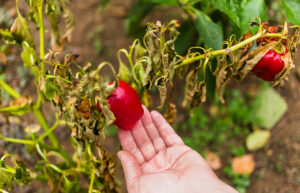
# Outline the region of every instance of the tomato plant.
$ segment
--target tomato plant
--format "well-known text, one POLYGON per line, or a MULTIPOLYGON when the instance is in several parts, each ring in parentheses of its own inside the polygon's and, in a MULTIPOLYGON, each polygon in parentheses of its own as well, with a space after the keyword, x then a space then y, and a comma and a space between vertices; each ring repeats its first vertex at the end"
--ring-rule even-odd
MULTIPOLYGON (((11 46, 17 46, 21 48, 21 56, 24 66, 33 73, 38 98, 36 100, 17 91, 3 80, 0 80, 0 87, 14 98, 9 105, 0 107, 0 112, 17 116, 33 113, 44 132, 39 134, 38 129, 32 129, 28 131, 28 138, 20 139, 0 135, 0 140, 26 145, 29 152, 35 152, 39 157, 35 169, 29 169, 16 156, 9 154, 4 155, 0 161, 0 191, 4 192, 13 188, 13 181, 21 185, 28 184, 35 180, 47 181, 52 192, 118 192, 117 182, 114 176, 115 170, 115 159, 107 153, 100 143, 104 136, 105 129, 114 123, 121 128, 129 130, 140 117, 143 112, 139 100, 146 106, 152 106, 151 91, 157 88, 160 98, 160 103, 156 108, 162 110, 169 122, 174 122, 176 115, 176 105, 173 100, 174 82, 176 78, 185 80, 185 91, 182 106, 191 109, 198 106, 206 100, 211 82, 215 84, 220 100, 225 103, 222 93, 224 86, 233 78, 240 80, 245 79, 249 72, 270 63, 268 57, 273 50, 281 50, 286 47, 287 51, 274 61, 281 67, 272 72, 273 68, 265 68, 273 77, 269 79, 275 85, 284 81, 293 66, 293 60, 299 40, 300 29, 299 25, 289 25, 286 21, 282 27, 277 26, 276 31, 270 31, 270 25, 266 22, 261 22, 260 19, 252 20, 253 16, 264 16, 265 8, 249 13, 255 2, 250 1, 239 4, 235 1, 213 1, 213 9, 209 1, 153 1, 140 0, 135 4, 126 24, 128 33, 136 27, 142 17, 158 4, 171 5, 179 5, 191 21, 180 22, 176 20, 164 23, 158 21, 147 25, 143 38, 134 40, 133 44, 127 49, 119 49, 118 54, 119 67, 117 71, 110 62, 102 62, 94 68, 91 63, 83 64, 77 64, 78 54, 71 54, 63 55, 64 46, 70 42, 74 24, 74 18, 69 8, 69 0, 24 0, 29 8, 25 15, 21 14, 16 0, 16 18, 10 29, 0 29, 0 34, 4 42, 11 46), (214 22, 209 18, 208 14, 216 9, 227 15, 233 23, 232 32, 227 40, 223 42, 223 31, 220 25, 214 22), (200 38, 200 44, 185 48, 178 43, 180 26, 191 30, 195 27, 200 38), (65 129, 69 128, 72 132, 70 137, 74 151, 70 154, 61 144, 53 133, 59 125, 65 125, 65 129), (50 127, 41 109, 49 101, 56 109, 55 115, 57 121, 50 127), (36 26, 39 33, 39 44, 37 44, 28 22, 36 26), (108 79, 103 73, 103 67, 108 67, 112 72, 108 79), (58 21, 61 17, 65 23, 65 31, 60 30, 58 21), (51 31, 51 41, 46 43, 45 38, 46 31, 51 31), (83 185, 78 182, 83 177, 89 181, 88 185, 83 185), (46 17, 49 21, 50 26, 47 30, 44 24, 46 17), (185 22, 194 22, 195 26, 185 26, 185 22), (260 39, 264 42, 256 46, 254 42, 260 39), (246 10, 239 18, 239 10, 246 10), (253 23, 258 24, 258 29, 254 27, 253 23), (215 77, 215 81, 211 81, 210 77, 215 77)), ((288 20, 296 23, 298 19, 291 15, 287 15, 288 20)), ((187 38, 193 38, 192 32, 187 38)), ((287 3, 282 2, 288 10, 287 3)), ((108 1, 102 1, 104 6, 108 1)), ((263 6, 265 1, 259 1, 263 6)))

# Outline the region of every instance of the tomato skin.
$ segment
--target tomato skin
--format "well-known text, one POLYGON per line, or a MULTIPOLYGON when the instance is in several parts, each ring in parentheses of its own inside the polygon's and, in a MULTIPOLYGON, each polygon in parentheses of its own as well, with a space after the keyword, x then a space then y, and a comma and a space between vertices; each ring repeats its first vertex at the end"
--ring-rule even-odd
MULTIPOLYGON (((121 129, 126 130, 131 130, 137 122, 142 116, 144 112, 141 103, 137 94, 135 90, 127 83, 121 80, 120 80, 118 86, 108 98, 108 103, 110 106, 110 110, 113 112, 116 119, 114 123, 116 125, 121 129)), ((97 105, 98 111, 100 112, 102 111, 98 100, 97 105)), ((114 83, 115 82, 111 82, 110 85, 114 83)))
POLYGON ((266 81, 274 81, 276 76, 277 75, 282 71, 284 67, 284 63, 281 57, 283 56, 288 52, 287 48, 285 54, 279 53, 278 53, 274 50, 272 49, 268 51, 255 66, 252 70, 255 75, 266 81))

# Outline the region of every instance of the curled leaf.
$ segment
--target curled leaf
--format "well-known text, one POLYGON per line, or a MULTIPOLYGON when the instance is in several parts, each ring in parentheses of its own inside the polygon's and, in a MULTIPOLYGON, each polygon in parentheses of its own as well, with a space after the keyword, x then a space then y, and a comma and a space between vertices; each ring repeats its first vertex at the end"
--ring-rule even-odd
POLYGON ((33 48, 34 46, 34 42, 33 37, 31 33, 30 29, 26 20, 20 13, 21 12, 17 11, 17 17, 12 25, 10 30, 16 41, 19 45, 21 45, 23 41, 28 42, 33 48))
POLYGON ((222 89, 227 83, 230 80, 232 76, 232 70, 233 72, 232 66, 227 63, 226 56, 224 56, 218 58, 218 62, 217 67, 214 73, 214 74, 216 77, 216 90, 220 99, 220 100, 224 105, 225 101, 222 95, 222 89))
POLYGON ((173 103, 169 102, 168 104, 168 108, 166 112, 163 114, 165 115, 163 115, 168 122, 169 124, 170 122, 170 124, 174 122, 176 118, 176 111, 177 113, 176 105, 173 103))
POLYGON ((287 77, 290 73, 290 71, 296 66, 293 63, 293 58, 292 60, 291 52, 287 52, 286 54, 281 57, 281 59, 284 63, 284 67, 282 71, 277 75, 276 76, 274 82, 273 80, 273 84, 274 86, 280 84, 282 82, 287 79, 287 77))
POLYGON ((89 99, 83 99, 80 103, 80 104, 77 108, 77 109, 82 115, 85 119, 89 119, 90 117, 91 110, 90 103, 89 99))

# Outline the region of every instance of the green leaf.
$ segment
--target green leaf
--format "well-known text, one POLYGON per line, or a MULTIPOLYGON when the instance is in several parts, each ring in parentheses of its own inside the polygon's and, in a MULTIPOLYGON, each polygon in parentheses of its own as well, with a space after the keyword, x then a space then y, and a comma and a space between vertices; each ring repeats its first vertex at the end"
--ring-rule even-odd
POLYGON ((242 33, 246 33, 249 29, 249 24, 254 17, 260 17, 261 21, 265 20, 266 16, 267 8, 264 0, 246 0, 248 1, 243 1, 242 5, 241 20, 241 27, 242 33))
POLYGON ((247 136, 246 141, 246 145, 248 150, 253 151, 257 150, 261 148, 269 141, 270 135, 270 131, 260 130, 256 130, 258 131, 255 131, 249 135, 247 136))
POLYGON ((225 14, 239 27, 240 27, 240 19, 238 15, 239 8, 239 4, 235 1, 237 0, 213 0, 213 5, 219 10, 225 14))
POLYGON ((258 95, 256 99, 258 104, 258 109, 257 107, 256 116, 262 121, 258 125, 267 129, 271 129, 276 124, 286 111, 287 109, 287 104, 283 98, 272 88, 268 87, 268 88, 263 89, 258 95))
POLYGON ((126 20, 125 23, 125 30, 127 35, 132 36, 138 32, 141 28, 141 26, 140 24, 144 17, 153 9, 156 4, 151 2, 148 0, 140 0, 135 3, 130 11, 129 15, 126 20))
POLYGON ((8 187, 9 189, 13 188, 13 186, 12 181, 14 176, 14 172, 9 168, 8 169, 3 160, 0 160, 0 188, 4 188, 8 187))
POLYGON ((22 59, 25 67, 30 68, 34 68, 32 67, 36 64, 37 60, 37 57, 34 49, 26 42, 25 42, 22 44, 23 50, 21 54, 22 59))
POLYGON ((223 41, 223 34, 222 27, 219 25, 213 22, 209 16, 198 10, 196 10, 195 13, 197 18, 196 19, 196 28, 199 34, 201 39, 208 48, 212 48, 215 50, 216 50, 220 49, 223 41))
POLYGON ((300 1, 298 0, 282 0, 280 1, 283 6, 286 18, 287 18, 287 20, 295 25, 300 25, 300 1))
POLYGON ((45 84, 44 93, 45 97, 49 100, 52 100, 54 97, 56 92, 58 95, 58 97, 61 93, 61 90, 59 85, 55 79, 46 79, 45 84))

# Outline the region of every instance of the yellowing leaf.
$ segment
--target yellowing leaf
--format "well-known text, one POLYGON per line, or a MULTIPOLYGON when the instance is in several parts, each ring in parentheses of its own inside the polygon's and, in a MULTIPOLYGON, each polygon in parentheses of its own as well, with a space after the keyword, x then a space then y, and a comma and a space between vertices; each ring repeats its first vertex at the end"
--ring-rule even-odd
POLYGON ((249 135, 247 137, 246 141, 246 145, 248 150, 253 151, 257 150, 263 147, 268 141, 270 137, 270 131, 262 130, 257 130, 255 131, 249 135))
POLYGON ((255 162, 252 154, 246 154, 241 157, 235 157, 232 162, 232 165, 233 173, 240 174, 250 174, 254 171, 255 167, 255 162))

